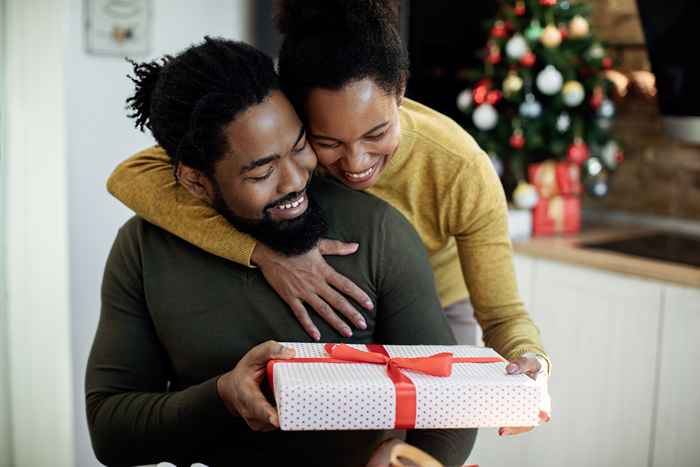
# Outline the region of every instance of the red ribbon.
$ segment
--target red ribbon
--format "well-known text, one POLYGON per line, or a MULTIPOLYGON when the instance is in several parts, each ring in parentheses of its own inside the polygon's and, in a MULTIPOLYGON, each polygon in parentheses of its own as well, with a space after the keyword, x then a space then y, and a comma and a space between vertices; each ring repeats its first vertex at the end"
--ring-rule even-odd
POLYGON ((330 357, 314 358, 297 358, 269 361, 267 365, 267 372, 268 380, 274 392, 273 370, 274 364, 281 362, 294 363, 335 363, 346 364, 359 363, 380 364, 386 366, 388 375, 394 384, 396 395, 396 406, 395 429, 410 429, 415 427, 416 415, 416 389, 414 383, 401 370, 410 370, 438 377, 447 377, 451 375, 452 363, 495 363, 505 361, 499 357, 453 357, 452 353, 447 352, 435 354, 427 357, 406 358, 402 357, 390 357, 383 345, 375 344, 366 345, 370 351, 363 351, 345 344, 336 344, 326 343, 324 348, 330 357))

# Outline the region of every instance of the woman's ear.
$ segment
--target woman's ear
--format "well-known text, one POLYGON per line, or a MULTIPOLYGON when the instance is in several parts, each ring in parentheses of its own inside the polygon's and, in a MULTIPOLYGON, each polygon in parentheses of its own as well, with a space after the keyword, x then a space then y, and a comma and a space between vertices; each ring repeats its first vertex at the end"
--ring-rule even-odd
POLYGON ((401 80, 401 84, 399 90, 397 94, 397 104, 399 108, 402 104, 406 89, 407 85, 407 79, 405 78, 401 80))
POLYGON ((199 170, 193 168, 183 164, 179 164, 176 170, 178 180, 193 196, 210 204, 212 204, 214 199, 214 192, 212 183, 207 176, 199 170))

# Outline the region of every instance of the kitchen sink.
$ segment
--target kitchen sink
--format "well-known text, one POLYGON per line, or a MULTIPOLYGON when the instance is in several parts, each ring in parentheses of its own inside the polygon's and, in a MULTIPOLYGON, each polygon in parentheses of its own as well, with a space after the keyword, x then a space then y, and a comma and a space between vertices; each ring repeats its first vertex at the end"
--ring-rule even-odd
POLYGON ((628 255, 686 265, 700 268, 700 237, 695 237, 672 233, 660 232, 641 236, 611 241, 582 243, 577 246, 584 249, 605 250, 628 255))

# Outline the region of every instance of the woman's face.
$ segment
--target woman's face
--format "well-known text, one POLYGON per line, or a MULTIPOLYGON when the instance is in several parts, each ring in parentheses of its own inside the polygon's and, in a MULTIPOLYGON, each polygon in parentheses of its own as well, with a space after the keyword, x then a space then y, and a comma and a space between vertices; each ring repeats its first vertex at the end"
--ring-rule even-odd
POLYGON ((393 93, 388 94, 371 79, 367 78, 362 80, 349 83, 339 90, 316 88, 311 91, 306 101, 309 138, 321 164, 336 178, 349 187, 358 190, 369 188, 376 183, 388 160, 398 147, 400 138, 399 106, 401 97, 393 93))

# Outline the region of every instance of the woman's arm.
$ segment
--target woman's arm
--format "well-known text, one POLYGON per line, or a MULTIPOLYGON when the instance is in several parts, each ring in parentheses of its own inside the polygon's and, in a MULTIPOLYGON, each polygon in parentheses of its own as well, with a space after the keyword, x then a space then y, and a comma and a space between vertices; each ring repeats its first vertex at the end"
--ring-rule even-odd
POLYGON ((475 311, 475 316, 483 329, 485 345, 493 348, 509 360, 514 360, 526 353, 530 352, 547 357, 541 343, 538 329, 530 318, 519 295, 514 271, 512 246, 509 238, 507 220, 507 205, 501 184, 486 154, 478 152, 456 175, 446 203, 448 232, 455 236, 463 274, 475 311))
POLYGON ((291 258, 275 252, 246 234, 239 232, 211 206, 193 196, 177 182, 173 174, 173 167, 167 154, 160 146, 154 146, 138 153, 120 164, 111 175, 106 185, 110 193, 143 218, 210 253, 246 266, 256 265, 260 268, 268 282, 282 299, 287 303, 307 333, 315 339, 320 339, 320 333, 311 320, 303 303, 307 303, 334 328, 343 335, 351 335, 351 331, 337 315, 335 311, 339 312, 358 327, 362 328, 364 322, 361 316, 342 294, 347 296, 371 310, 373 305, 368 296, 351 281, 328 265, 321 255, 346 255, 354 253, 358 246, 329 240, 321 240, 319 247, 306 254, 291 258))

